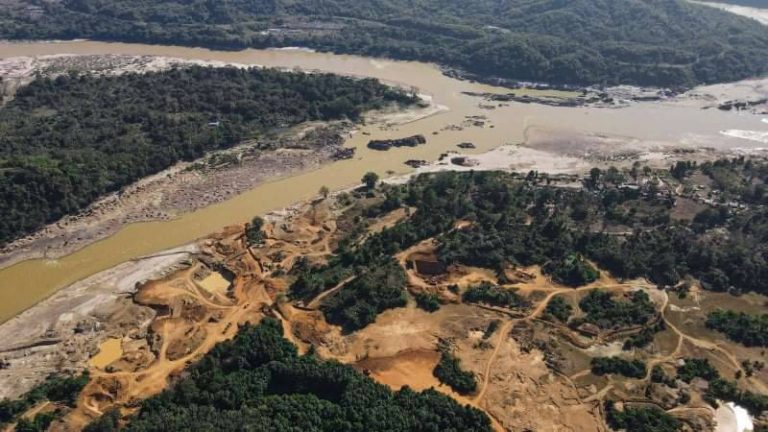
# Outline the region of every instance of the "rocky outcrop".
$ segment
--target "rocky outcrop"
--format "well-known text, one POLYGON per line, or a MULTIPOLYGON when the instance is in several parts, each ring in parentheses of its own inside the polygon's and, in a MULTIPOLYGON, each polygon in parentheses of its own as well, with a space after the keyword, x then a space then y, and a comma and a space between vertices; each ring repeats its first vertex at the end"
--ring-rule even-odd
POLYGON ((422 167, 428 165, 428 162, 425 160, 417 160, 411 159, 404 162, 404 164, 413 168, 417 168, 422 167))
POLYGON ((752 109, 756 106, 768 104, 768 99, 759 99, 757 100, 740 100, 728 101, 721 103, 718 107, 719 110, 725 111, 738 110, 736 111, 752 109))
POLYGON ((353 158, 355 153, 356 148, 339 148, 331 155, 331 159, 335 161, 349 159, 353 158))
POLYGON ((478 166, 478 162, 472 159, 462 156, 458 156, 456 157, 451 158, 451 163, 455 165, 466 167, 478 166))
POLYGON ((406 138, 387 140, 372 140, 368 143, 367 147, 375 150, 386 151, 394 147, 415 147, 418 145, 426 144, 426 138, 422 135, 414 135, 406 138))

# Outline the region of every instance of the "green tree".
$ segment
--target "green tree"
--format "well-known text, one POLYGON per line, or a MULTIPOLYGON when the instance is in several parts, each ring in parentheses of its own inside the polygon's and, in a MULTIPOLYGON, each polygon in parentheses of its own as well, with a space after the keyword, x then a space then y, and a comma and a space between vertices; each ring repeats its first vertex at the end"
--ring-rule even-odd
POLYGON ((379 176, 375 172, 371 172, 369 171, 363 176, 361 181, 362 181, 368 190, 375 188, 376 185, 379 180, 379 176))
POLYGON ((477 388, 477 383, 474 375, 471 371, 466 371, 461 368, 461 361, 450 353, 446 347, 442 351, 440 360, 433 371, 433 375, 441 382, 447 385, 460 394, 466 395, 475 392, 477 388))
POLYGON ((246 229, 246 236, 249 246, 257 246, 263 244, 265 238, 265 234, 263 231, 264 219, 258 216, 255 216, 248 225, 246 229))

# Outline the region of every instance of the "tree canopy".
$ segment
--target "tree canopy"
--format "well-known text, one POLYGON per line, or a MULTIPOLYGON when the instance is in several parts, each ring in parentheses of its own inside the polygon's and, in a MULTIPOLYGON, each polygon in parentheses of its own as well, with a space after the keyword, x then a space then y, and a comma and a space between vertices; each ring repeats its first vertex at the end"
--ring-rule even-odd
POLYGON ((211 68, 194 66, 144 74, 123 74, 118 76, 64 75, 53 78, 39 78, 19 90, 14 99, 0 110, 0 205, 4 210, 0 223, 0 244, 31 232, 66 215, 76 213, 106 193, 115 192, 141 178, 158 172, 179 161, 199 158, 207 151, 227 148, 272 129, 312 120, 357 119, 362 111, 396 103, 409 103, 414 100, 406 94, 370 79, 361 80, 326 74, 304 74, 265 69, 211 68))
POLYGON ((764 347, 768 346, 768 314, 751 315, 743 312, 739 312, 728 310, 718 310, 709 314, 705 325, 709 328, 723 333, 730 339, 749 347, 764 347))

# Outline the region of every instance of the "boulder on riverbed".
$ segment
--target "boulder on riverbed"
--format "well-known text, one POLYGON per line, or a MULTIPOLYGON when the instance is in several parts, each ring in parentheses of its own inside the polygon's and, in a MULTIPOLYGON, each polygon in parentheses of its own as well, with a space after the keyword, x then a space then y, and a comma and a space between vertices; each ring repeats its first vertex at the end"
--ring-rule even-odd
POLYGON ((426 144, 426 138, 422 135, 416 135, 398 139, 384 140, 372 140, 368 143, 368 147, 375 150, 386 151, 394 147, 415 147, 418 145, 426 144))
POLYGON ((457 156, 459 157, 455 157, 451 158, 451 163, 455 165, 466 167, 470 167, 477 166, 478 162, 474 160, 467 157, 461 156, 457 156))
POLYGON ((428 165, 428 162, 425 160, 417 160, 411 159, 404 162, 404 164, 414 168, 419 168, 428 165))

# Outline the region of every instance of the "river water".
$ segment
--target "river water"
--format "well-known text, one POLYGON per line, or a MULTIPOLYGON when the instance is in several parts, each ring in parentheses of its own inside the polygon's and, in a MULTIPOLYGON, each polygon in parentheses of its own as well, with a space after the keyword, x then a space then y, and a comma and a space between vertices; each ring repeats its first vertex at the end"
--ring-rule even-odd
POLYGON ((112 236, 59 259, 38 259, 25 261, 0 270, 0 322, 7 320, 64 286, 128 260, 192 241, 227 225, 248 220, 253 216, 286 206, 315 195, 322 184, 335 189, 355 184, 366 171, 405 173, 410 170, 402 163, 409 159, 436 160, 444 151, 455 150, 458 143, 471 142, 477 146, 475 153, 484 152, 504 144, 524 142, 534 131, 547 131, 544 136, 557 136, 557 146, 546 147, 552 158, 558 158, 557 151, 579 151, 577 144, 570 145, 569 137, 597 134, 613 137, 629 149, 649 143, 680 143, 695 147, 754 148, 767 144, 720 134, 725 130, 768 131, 768 126, 759 117, 701 109, 690 104, 648 103, 621 109, 577 108, 562 108, 516 103, 490 110, 479 108, 481 100, 461 92, 509 92, 504 89, 444 77, 435 65, 293 50, 249 50, 237 52, 223 52, 181 47, 77 41, 73 42, 0 43, 0 58, 65 54, 93 55, 98 54, 151 55, 188 59, 324 71, 350 75, 371 77, 409 87, 414 87, 448 109, 435 115, 387 130, 371 125, 363 127, 361 131, 347 141, 346 146, 358 148, 354 159, 336 162, 318 170, 264 184, 227 201, 190 213, 171 221, 131 224, 112 236), (428 137, 427 145, 381 152, 372 151, 364 147, 368 140, 401 137, 420 133, 428 137), (485 116, 492 127, 468 127, 461 130, 444 130, 445 126, 461 124, 468 116, 485 116))

